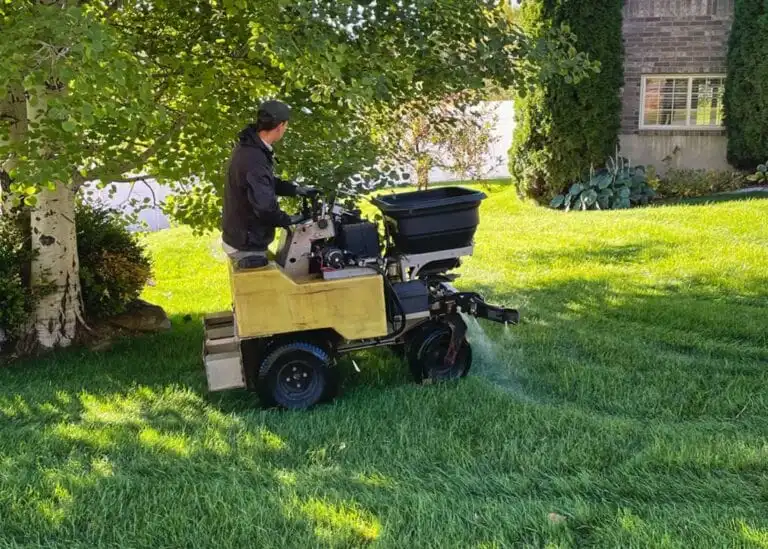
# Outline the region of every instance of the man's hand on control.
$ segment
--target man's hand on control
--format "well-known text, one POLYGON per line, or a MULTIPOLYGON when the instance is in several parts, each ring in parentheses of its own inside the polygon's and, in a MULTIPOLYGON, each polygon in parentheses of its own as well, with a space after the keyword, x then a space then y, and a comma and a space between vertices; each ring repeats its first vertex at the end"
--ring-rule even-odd
POLYGON ((297 186, 297 196, 300 196, 313 198, 319 195, 320 191, 317 188, 309 186, 297 186))
POLYGON ((296 214, 294 215, 290 215, 290 224, 292 225, 296 225, 300 223, 305 219, 304 215, 300 214, 296 214))

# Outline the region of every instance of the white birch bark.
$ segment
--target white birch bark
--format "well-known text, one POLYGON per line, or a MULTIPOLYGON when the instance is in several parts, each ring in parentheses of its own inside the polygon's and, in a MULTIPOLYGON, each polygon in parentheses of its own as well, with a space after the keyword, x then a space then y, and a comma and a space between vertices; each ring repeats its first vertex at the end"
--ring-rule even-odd
POLYGON ((37 305, 34 317, 34 327, 38 343, 45 348, 50 348, 69 345, 75 337, 79 319, 82 313, 81 305, 76 233, 74 218, 74 192, 65 184, 59 183, 53 191, 45 189, 38 197, 38 202, 31 215, 32 247, 37 253, 32 262, 32 286, 46 290, 37 305))
MULTIPOLYGON (((38 345, 47 349, 70 345, 75 338, 79 321, 82 317, 82 306, 75 222, 75 191, 65 182, 57 181, 54 190, 45 189, 37 195, 37 203, 31 212, 30 221, 32 248, 36 253, 31 266, 31 280, 33 288, 44 290, 35 310, 34 319, 34 329, 38 345)), ((36 106, 27 103, 28 120, 33 121, 45 111, 49 90, 35 90, 39 94, 36 106)))

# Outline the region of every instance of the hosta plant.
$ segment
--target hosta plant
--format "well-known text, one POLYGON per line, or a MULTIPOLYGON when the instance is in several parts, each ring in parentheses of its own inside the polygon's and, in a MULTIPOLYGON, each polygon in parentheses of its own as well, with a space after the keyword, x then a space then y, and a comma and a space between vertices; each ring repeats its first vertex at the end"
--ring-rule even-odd
POLYGON ((641 166, 632 166, 626 158, 609 159, 606 167, 596 171, 592 170, 588 179, 572 184, 567 193, 558 195, 551 201, 550 206, 556 209, 573 210, 593 210, 624 209, 639 205, 646 205, 655 197, 655 192, 649 184, 645 168, 641 166))
POLYGON ((747 176, 748 181, 757 183, 763 185, 768 184, 768 163, 758 165, 754 174, 747 176))

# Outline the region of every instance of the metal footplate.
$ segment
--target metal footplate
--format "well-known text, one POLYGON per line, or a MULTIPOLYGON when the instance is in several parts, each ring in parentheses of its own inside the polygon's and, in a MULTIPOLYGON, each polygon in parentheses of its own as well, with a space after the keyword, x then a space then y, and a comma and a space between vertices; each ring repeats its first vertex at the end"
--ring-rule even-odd
POLYGON ((240 351, 239 339, 236 334, 234 314, 230 311, 225 311, 204 316, 204 336, 203 359, 205 366, 208 385, 208 389, 212 392, 245 387, 245 382, 240 351))

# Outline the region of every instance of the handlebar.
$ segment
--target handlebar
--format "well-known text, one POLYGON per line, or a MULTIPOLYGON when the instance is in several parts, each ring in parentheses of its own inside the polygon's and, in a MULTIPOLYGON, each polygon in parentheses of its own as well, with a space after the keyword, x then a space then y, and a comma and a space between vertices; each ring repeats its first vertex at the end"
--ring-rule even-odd
POLYGON ((300 213, 307 219, 311 219, 316 220, 331 211, 336 202, 336 197, 335 193, 330 195, 329 200, 325 200, 321 195, 318 195, 313 197, 301 196, 301 208, 300 213))
MULTIPOLYGON (((345 195, 355 199, 360 198, 360 195, 354 193, 337 190, 327 194, 327 200, 321 193, 313 197, 301 196, 301 206, 300 213, 305 220, 311 219, 316 221, 321 217, 326 216, 333 213, 335 209, 339 204, 339 199, 340 195, 345 195)), ((343 212, 354 213, 350 210, 343 208, 343 212)))

